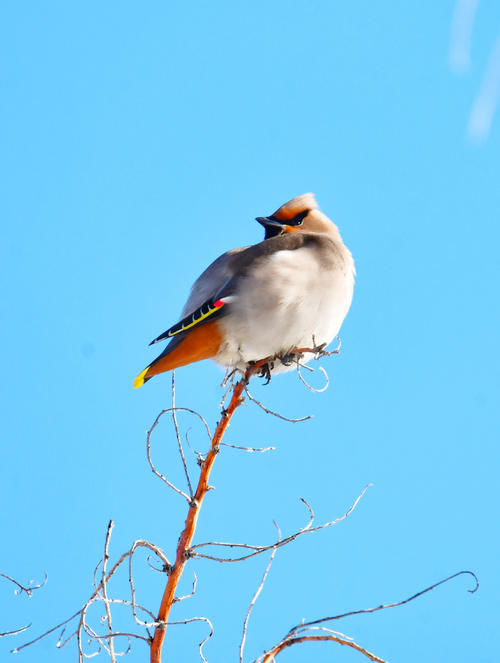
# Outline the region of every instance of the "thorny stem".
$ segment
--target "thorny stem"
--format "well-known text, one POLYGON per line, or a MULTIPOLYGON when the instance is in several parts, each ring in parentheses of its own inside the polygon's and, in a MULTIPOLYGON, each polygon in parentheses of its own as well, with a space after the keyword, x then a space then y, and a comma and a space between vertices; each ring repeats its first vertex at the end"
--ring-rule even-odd
POLYGON ((190 504, 184 528, 180 536, 177 547, 175 564, 168 578, 157 617, 158 622, 151 645, 150 663, 161 663, 161 655, 169 614, 175 599, 175 593, 187 561, 189 557, 189 551, 195 532, 198 519, 203 501, 209 489, 209 477, 224 434, 234 413, 242 402, 242 395, 251 377, 269 362, 267 358, 249 365, 242 378, 233 388, 231 397, 228 407, 223 411, 211 441, 210 449, 201 466, 201 470, 196 490, 190 504))

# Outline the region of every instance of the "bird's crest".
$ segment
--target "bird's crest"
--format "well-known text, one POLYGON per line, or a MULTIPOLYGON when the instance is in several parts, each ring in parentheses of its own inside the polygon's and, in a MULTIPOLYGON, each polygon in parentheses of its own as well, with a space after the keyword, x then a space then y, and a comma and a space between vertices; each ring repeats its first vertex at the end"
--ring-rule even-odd
POLYGON ((318 205, 315 198, 314 194, 310 193, 306 193, 296 197, 287 202, 283 205, 275 212, 272 214, 271 218, 274 218, 282 222, 288 221, 294 218, 302 212, 306 212, 314 209, 318 209, 318 205))

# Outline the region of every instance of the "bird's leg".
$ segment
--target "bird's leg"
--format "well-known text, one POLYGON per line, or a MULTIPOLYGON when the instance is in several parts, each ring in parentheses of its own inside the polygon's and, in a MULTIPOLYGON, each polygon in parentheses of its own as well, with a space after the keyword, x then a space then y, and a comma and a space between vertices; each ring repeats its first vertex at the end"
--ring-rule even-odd
POLYGON ((302 353, 298 353, 293 350, 287 353, 280 353, 276 355, 276 358, 280 360, 283 365, 288 367, 294 363, 302 357, 302 353))
POLYGON ((265 385, 269 384, 271 379, 271 372, 274 367, 274 362, 275 361, 271 360, 262 365, 262 366, 259 373, 259 377, 262 377, 266 379, 265 385))

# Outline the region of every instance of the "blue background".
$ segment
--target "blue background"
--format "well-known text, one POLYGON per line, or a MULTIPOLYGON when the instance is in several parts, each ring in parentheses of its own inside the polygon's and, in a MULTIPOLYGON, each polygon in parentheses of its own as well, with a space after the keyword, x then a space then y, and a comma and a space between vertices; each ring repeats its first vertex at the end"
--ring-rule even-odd
MULTIPOLYGON (((500 121, 497 117, 487 140, 477 145, 466 139, 467 121, 500 27, 500 5, 481 2, 472 36, 472 65, 465 77, 454 76, 447 59, 454 2, 252 2, 52 2, 4 3, 0 9, 2 288, 2 539, 0 570, 24 582, 50 574, 47 586, 30 598, 14 596, 10 585, 0 579, 0 632, 33 621, 29 633, 0 640, 1 655, 76 611, 92 591, 92 572, 102 553, 108 519, 116 520, 110 551, 115 558, 138 538, 151 539, 173 557, 186 506, 151 474, 145 458, 145 431, 170 400, 170 378, 164 374, 134 392, 131 380, 156 354, 146 343, 176 321, 193 280, 220 252, 261 240, 263 230, 253 221, 299 193, 314 191, 323 210, 333 218, 354 255, 358 273, 353 304, 342 330, 342 355, 323 362, 332 382, 325 394, 310 394, 293 374, 279 376, 264 388, 256 379, 251 390, 268 405, 291 417, 314 413, 313 421, 292 425, 267 416, 252 404, 239 410, 226 438, 230 443, 277 446, 274 452, 256 455, 225 448, 216 463, 196 539, 270 542, 274 537, 273 517, 287 534, 308 520, 299 495, 311 502, 319 524, 342 514, 369 481, 374 484, 348 520, 278 551, 270 576, 251 618, 245 656, 250 662, 299 621, 399 600, 462 568, 473 569, 481 579, 480 592, 469 596, 470 581, 463 577, 404 607, 342 621, 333 626, 388 661, 482 663, 496 660, 500 587, 498 517, 499 287, 500 121)), ((236 660, 243 617, 267 561, 263 555, 245 564, 223 565, 202 560, 190 563, 180 591, 189 591, 193 569, 199 578, 196 597, 173 608, 172 619, 206 614, 215 624, 215 636, 204 649, 210 662, 236 660)), ((213 427, 218 417, 222 371, 204 361, 177 371, 177 403, 198 410, 213 427)), ((197 644, 207 631, 202 623, 168 629, 164 660, 197 660, 197 644)), ((154 437, 154 453, 161 470, 182 485, 182 476, 171 425, 165 420, 154 437)), ((291 649, 281 657, 288 661, 366 660, 356 652, 330 644, 291 649)), ((145 567, 137 560, 138 600, 156 612, 164 580, 145 567)), ((73 643, 58 653, 54 636, 17 655, 21 661, 75 661, 73 643)), ((202 431, 192 419, 180 417, 196 448, 207 444, 202 431)), ((128 661, 146 661, 146 646, 136 641, 128 661)), ((127 571, 110 592, 124 597, 127 571)))

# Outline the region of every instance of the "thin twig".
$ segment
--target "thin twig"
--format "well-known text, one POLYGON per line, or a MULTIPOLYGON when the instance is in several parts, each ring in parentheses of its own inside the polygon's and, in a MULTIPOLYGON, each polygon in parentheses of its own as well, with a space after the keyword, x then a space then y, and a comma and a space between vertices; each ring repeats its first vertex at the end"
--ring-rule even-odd
MULTIPOLYGON (((114 638, 121 637, 134 638, 142 640, 149 644, 149 638, 130 632, 116 632, 109 634, 98 634, 91 629, 87 633, 91 639, 96 640, 104 639, 105 640, 110 640, 110 645, 114 638)), ((118 655, 125 655, 123 653, 118 655)))
MULTIPOLYGON (((46 584, 48 577, 46 572, 44 575, 44 581, 36 585, 30 584, 33 582, 32 580, 28 586, 23 585, 13 578, 4 573, 0 573, 0 576, 13 584, 17 587, 15 594, 25 593, 28 597, 32 596, 33 591, 42 587, 46 584)), ((8 631, 0 632, 0 637, 5 637, 13 635, 17 635, 29 629, 32 625, 31 623, 24 626, 8 631)))
POLYGON ((307 635, 305 636, 285 639, 277 645, 257 659, 254 663, 270 663, 274 662, 276 657, 285 649, 294 645, 306 642, 323 642, 328 641, 335 642, 341 645, 345 645, 354 649, 368 658, 368 659, 377 663, 388 663, 359 645, 350 639, 346 639, 333 635, 307 635))
POLYGON ((261 448, 250 447, 231 444, 229 443, 221 442, 220 445, 222 446, 226 446, 232 448, 249 452, 265 452, 269 451, 274 450, 277 448, 273 446, 261 448))
POLYGON ((152 619, 151 624, 140 622, 139 623, 144 626, 152 625, 156 625, 155 619, 155 615, 148 609, 141 605, 136 602, 134 603, 130 600, 127 599, 109 598, 109 603, 112 604, 124 605, 132 608, 133 604, 137 610, 140 610, 149 615, 152 619))
POLYGON ((219 404, 219 409, 223 409, 227 397, 234 385, 234 379, 237 373, 236 369, 229 370, 229 368, 226 373, 220 386, 223 389, 227 388, 223 394, 222 398, 219 404))
POLYGON ((268 408, 260 401, 256 398, 249 392, 248 387, 246 387, 245 392, 249 399, 261 408, 265 412, 282 420, 292 423, 297 423, 301 422, 306 421, 313 418, 312 414, 301 418, 289 418, 268 408))
POLYGON ((11 649, 11 653, 17 653, 23 649, 41 640, 47 636, 69 624, 69 623, 79 615, 80 615, 81 609, 80 609, 70 617, 45 632, 39 636, 28 642, 12 650, 11 649))
POLYGON ((325 384, 322 388, 318 389, 313 387, 306 381, 302 375, 301 371, 301 367, 306 368, 311 368, 304 365, 301 365, 299 360, 297 360, 297 373, 300 380, 308 389, 314 393, 320 393, 325 392, 329 385, 329 378, 327 373, 325 369, 320 366, 319 369, 323 374, 326 380, 325 384))
POLYGON ((185 498, 188 503, 191 501, 191 497, 172 483, 160 472, 156 468, 152 461, 151 456, 151 437, 152 433, 158 424, 162 416, 167 413, 172 411, 172 408, 168 408, 161 411, 158 415, 155 421, 150 429, 147 433, 146 444, 147 454, 147 458, 153 473, 165 483, 172 489, 179 494, 185 498))
POLYGON ((214 628, 212 622, 206 617, 194 617, 183 620, 177 621, 170 621, 164 624, 164 626, 169 625, 183 625, 198 621, 203 621, 209 625, 210 630, 208 634, 199 644, 199 652, 203 663, 208 663, 203 653, 203 647, 209 639, 213 636, 214 632, 214 628))
MULTIPOLYGON (((240 641, 239 657, 240 663, 243 663, 243 656, 249 619, 254 606, 263 588, 265 583, 277 550, 276 546, 272 551, 264 572, 262 579, 250 603, 244 620, 241 642, 240 641)), ((279 527, 274 521, 274 524, 278 532, 278 539, 281 540, 281 532, 279 527)))
MULTIPOLYGON (((304 632, 307 631, 319 631, 329 633, 344 638, 348 640, 354 640, 353 638, 345 634, 323 626, 312 626, 307 628, 304 632)), ((299 629, 294 635, 303 634, 299 629)))
MULTIPOLYGON (((113 520, 110 520, 108 526, 105 541, 102 569, 102 576, 101 583, 103 599, 105 606, 106 614, 106 618, 108 626, 108 632, 111 636, 113 633, 111 609, 110 608, 107 590, 106 572, 107 568, 107 563, 109 559, 109 544, 112 531, 114 524, 113 520)), ((116 663, 113 640, 110 639, 109 647, 110 651, 109 652, 112 663, 116 663)))
POLYGON ((141 546, 135 545, 139 542, 134 542, 133 546, 132 546, 128 560, 129 572, 129 583, 131 594, 131 603, 132 613, 135 620, 138 625, 146 627, 151 626, 151 627, 156 625, 156 620, 154 614, 147 610, 148 614, 152 617, 152 621, 146 622, 140 619, 137 615, 137 606, 135 598, 136 594, 135 589, 133 578, 133 574, 132 565, 134 554, 136 549, 141 546))
POLYGON ((4 637, 14 635, 16 635, 25 631, 31 627, 32 623, 29 624, 11 631, 1 632, 0 633, 0 637, 4 637))
POLYGON ((294 645, 306 642, 332 641, 351 647, 377 663, 386 663, 385 661, 362 647, 346 636, 317 625, 330 621, 356 615, 372 613, 381 610, 402 606, 445 583, 461 575, 471 575, 475 581, 475 586, 468 592, 473 593, 479 588, 479 582, 477 577, 472 571, 460 571, 401 601, 372 608, 353 611, 334 616, 307 622, 302 622, 291 629, 280 642, 257 659, 253 663, 273 663, 275 659, 284 649, 294 645), (330 635, 311 635, 310 632, 318 629, 325 630, 330 635))
POLYGON ((193 573, 193 580, 192 589, 190 593, 189 594, 178 597, 174 597, 174 602, 180 602, 187 599, 191 598, 195 594, 197 585, 197 578, 196 573, 193 573))
POLYGON ((223 563, 228 562, 240 562, 263 553, 274 548, 278 548, 286 545, 303 534, 315 532, 332 526, 340 522, 345 519, 350 515, 364 495, 367 490, 372 484, 368 484, 347 511, 341 516, 334 520, 312 528, 313 516, 311 506, 302 498, 300 498, 309 510, 311 514, 311 519, 308 524, 296 532, 281 540, 268 545, 261 546, 248 544, 225 542, 204 542, 193 546, 190 550, 190 556, 198 558, 207 559, 223 563), (236 558, 223 558, 196 552, 200 547, 217 546, 222 547, 248 549, 254 551, 250 553, 236 558))
POLYGON ((193 496, 192 486, 191 482, 184 453, 180 436, 176 413, 175 398, 175 369, 172 372, 172 417, 174 425, 179 451, 181 458, 188 486, 189 493, 191 500, 193 496))
MULTIPOLYGON (((86 603, 76 612, 71 616, 55 626, 46 631, 32 640, 16 648, 11 652, 16 653, 29 646, 43 639, 62 628, 63 630, 59 638, 58 647, 63 648, 72 638, 77 637, 78 643, 79 661, 83 660, 84 656, 89 657, 81 650, 81 630, 86 628, 85 616, 90 605, 98 600, 102 600, 100 593, 102 589, 102 583, 100 583, 86 603), (78 617, 80 618, 77 628, 63 642, 63 636, 68 625, 78 617)), ((130 549, 120 556, 106 576, 106 582, 109 582, 125 560, 131 556, 137 548, 142 547, 146 548, 155 554, 163 562, 164 568, 170 568, 170 562, 161 549, 146 540, 137 540, 130 549)), ((153 614, 144 608, 134 603, 137 608, 143 610, 154 618, 153 614)), ((118 600, 112 599, 107 599, 111 604, 118 600)))
POLYGON ((34 591, 41 588, 46 585, 48 578, 47 572, 44 574, 44 578, 43 582, 36 585, 32 585, 30 580, 30 584, 26 587, 13 578, 3 573, 0 573, 0 577, 2 577, 17 586, 16 594, 19 594, 23 592, 27 594, 28 597, 31 597, 33 592, 34 591))
POLYGON ((329 617, 302 623, 291 629, 287 635, 291 635, 297 632, 297 630, 320 624, 327 622, 361 614, 367 614, 404 605, 429 592, 441 585, 448 582, 457 577, 463 575, 468 575, 472 576, 475 582, 474 588, 466 591, 470 593, 475 593, 479 587, 479 581, 475 573, 471 571, 465 570, 456 573, 428 587, 401 601, 389 604, 385 604, 371 608, 352 611, 329 617))

